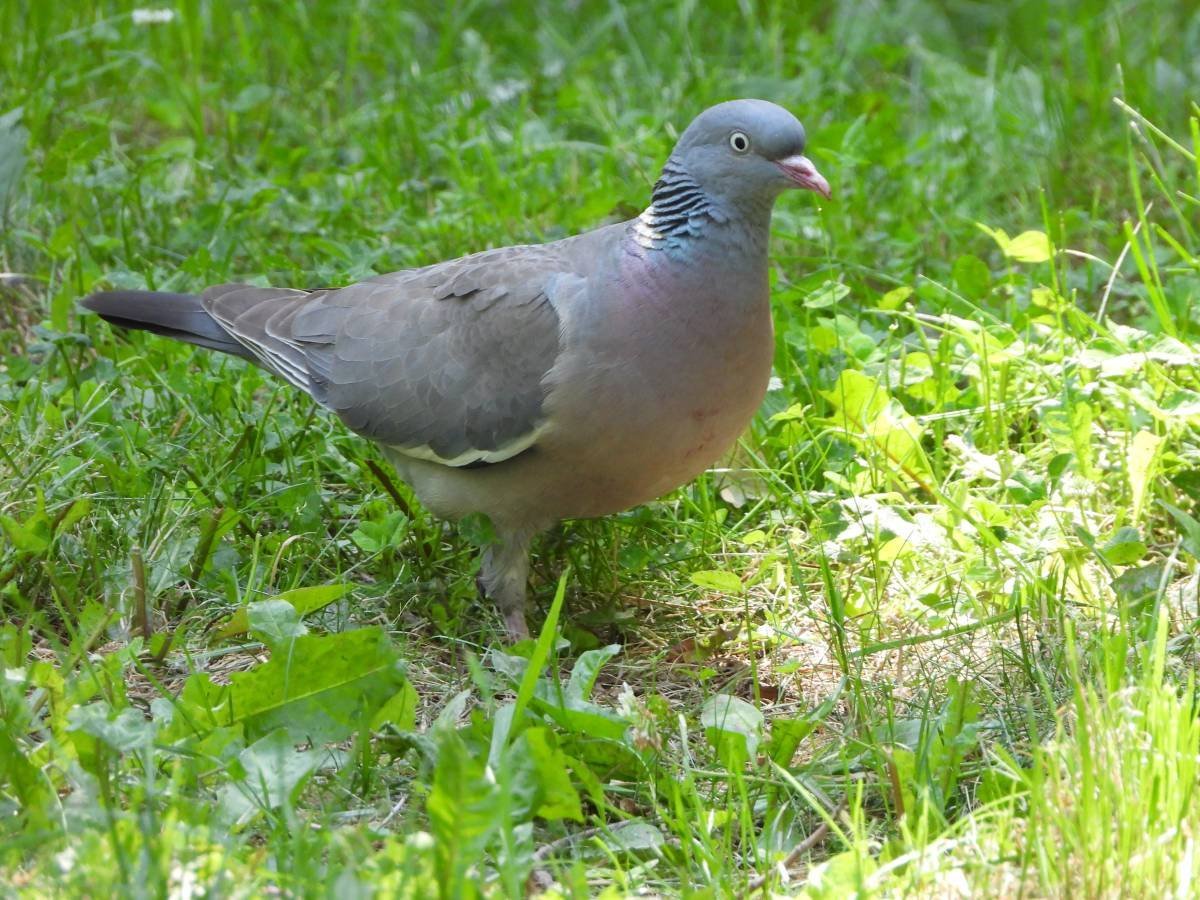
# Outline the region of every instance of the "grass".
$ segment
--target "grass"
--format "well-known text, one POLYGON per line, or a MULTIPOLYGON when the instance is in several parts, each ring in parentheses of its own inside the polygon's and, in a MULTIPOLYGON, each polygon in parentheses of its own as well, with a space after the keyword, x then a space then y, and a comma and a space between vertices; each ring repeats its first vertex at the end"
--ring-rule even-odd
POLYGON ((220 4, 183 0, 155 24, 125 5, 0 3, 0 422, 0 876, 17 895, 521 895, 852 895, 1190 896, 1198 871, 1196 632, 1200 545, 1200 230, 1199 19, 1190 3, 842 3, 802 10, 784 3, 551 5, 220 4), (651 506, 549 535, 535 554, 536 643, 503 650, 499 621, 475 600, 474 557, 486 528, 444 529, 384 475, 376 452, 260 371, 145 335, 118 337, 75 305, 97 285, 187 290, 235 279, 320 287, 518 241, 548 240, 637 212, 677 131, 709 102, 747 94, 777 100, 800 114, 836 200, 786 197, 774 220, 777 385, 729 464, 651 506))

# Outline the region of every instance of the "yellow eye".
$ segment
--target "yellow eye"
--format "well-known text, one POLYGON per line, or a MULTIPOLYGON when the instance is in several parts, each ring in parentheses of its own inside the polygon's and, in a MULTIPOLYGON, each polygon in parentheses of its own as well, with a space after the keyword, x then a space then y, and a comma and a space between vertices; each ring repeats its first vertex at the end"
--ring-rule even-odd
POLYGON ((735 131, 730 135, 729 140, 730 147, 737 153, 741 154, 747 152, 750 147, 750 141, 747 135, 740 131, 735 131))

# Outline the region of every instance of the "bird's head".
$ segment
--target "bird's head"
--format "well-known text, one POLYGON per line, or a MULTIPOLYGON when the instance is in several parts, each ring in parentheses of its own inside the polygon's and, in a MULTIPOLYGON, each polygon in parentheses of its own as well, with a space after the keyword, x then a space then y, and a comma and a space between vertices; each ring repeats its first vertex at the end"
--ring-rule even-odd
POLYGON ((744 200, 753 203, 773 201, 783 191, 793 188, 812 190, 828 199, 831 194, 828 182, 805 155, 806 135, 803 125, 787 110, 771 102, 753 99, 741 99, 721 103, 706 110, 694 119, 679 139, 671 157, 711 196, 740 206, 744 200))

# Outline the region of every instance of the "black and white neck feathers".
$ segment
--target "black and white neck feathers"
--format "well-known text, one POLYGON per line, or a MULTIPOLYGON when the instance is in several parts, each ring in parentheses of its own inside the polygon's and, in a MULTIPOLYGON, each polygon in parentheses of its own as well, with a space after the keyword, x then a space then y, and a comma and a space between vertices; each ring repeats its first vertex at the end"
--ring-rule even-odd
POLYGON ((651 203, 634 222, 633 237, 638 244, 648 249, 660 249, 679 246, 700 235, 710 224, 727 222, 728 216, 704 191, 676 159, 668 160, 653 190, 651 203))

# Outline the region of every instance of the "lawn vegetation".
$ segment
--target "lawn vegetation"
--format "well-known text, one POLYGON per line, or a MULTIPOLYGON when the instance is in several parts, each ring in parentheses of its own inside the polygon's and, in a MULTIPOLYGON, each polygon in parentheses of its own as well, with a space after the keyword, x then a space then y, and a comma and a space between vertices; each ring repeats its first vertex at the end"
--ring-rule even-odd
POLYGON ((1193 896, 1200 873, 1200 725, 1195 678, 1200 532, 1200 17, 1193 2, 936 2, 495 4, 184 0, 145 10, 121 3, 0 0, 0 810, 0 881, 16 896, 627 896, 1193 896), (565 524, 534 555, 535 641, 506 648, 498 618, 476 598, 474 560, 487 523, 449 529, 426 514, 371 447, 262 370, 144 334, 117 335, 76 303, 99 286, 189 291, 233 280, 317 288, 506 244, 553 239, 638 213, 678 130, 708 104, 740 95, 773 99, 799 114, 835 199, 788 195, 777 208, 772 245, 778 375, 760 417, 725 465, 659 502, 603 521, 565 524))

